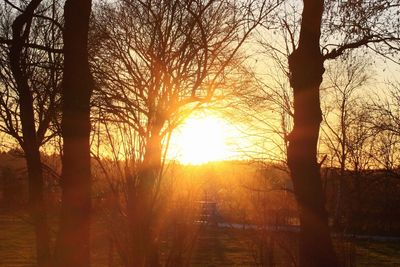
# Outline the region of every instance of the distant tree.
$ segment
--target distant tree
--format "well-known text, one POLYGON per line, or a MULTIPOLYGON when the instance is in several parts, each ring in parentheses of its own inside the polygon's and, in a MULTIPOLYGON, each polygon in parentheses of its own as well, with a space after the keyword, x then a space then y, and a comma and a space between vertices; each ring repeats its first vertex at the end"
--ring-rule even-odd
POLYGON ((1 36, 0 40, 1 46, 0 90, 2 95, 0 102, 0 115, 1 121, 0 130, 16 140, 23 150, 27 165, 29 185, 29 200, 30 212, 35 229, 37 261, 38 266, 48 266, 50 259, 49 231, 47 222, 46 207, 44 200, 44 184, 42 164, 39 148, 55 135, 49 129, 56 118, 59 96, 58 91, 61 74, 59 67, 61 57, 57 42, 60 35, 59 28, 55 25, 57 18, 56 10, 43 5, 54 6, 56 2, 50 3, 46 2, 41 6, 41 1, 32 0, 27 5, 20 7, 7 1, 1 10, 3 16, 1 22, 1 36))
POLYGON ((392 81, 394 82, 389 83, 388 89, 389 93, 386 99, 378 96, 378 99, 372 103, 372 108, 375 116, 373 121, 374 127, 379 130, 392 132, 393 134, 400 135, 400 110, 399 106, 400 100, 400 82, 392 81))
MULTIPOLYGON (((323 94, 323 113, 322 133, 321 140, 322 146, 326 146, 331 157, 331 166, 335 168, 339 166, 338 181, 338 186, 336 192, 336 204, 333 216, 335 228, 339 226, 342 207, 342 195, 344 188, 344 181, 346 172, 350 167, 350 156, 354 153, 351 149, 356 150, 360 148, 353 143, 355 138, 352 134, 356 134, 353 128, 357 125, 363 124, 367 127, 365 119, 359 111, 365 108, 365 100, 359 98, 362 88, 363 90, 370 77, 369 76, 366 62, 356 56, 348 54, 346 58, 341 58, 337 62, 330 64, 325 75, 325 86, 323 94)), ((371 135, 368 134, 367 138, 371 135)))
POLYGON ((343 191, 343 198, 341 208, 343 228, 354 232, 382 232, 396 229, 395 219, 397 210, 390 202, 394 197, 392 188, 397 182, 398 177, 399 155, 398 151, 399 139, 395 131, 391 131, 392 127, 396 128, 394 119, 387 114, 395 115, 398 106, 393 85, 392 84, 387 88, 383 87, 382 92, 377 92, 375 96, 371 95, 365 99, 359 98, 356 102, 365 101, 362 105, 352 104, 352 111, 349 116, 354 118, 347 128, 348 135, 347 160, 343 191))
POLYGON ((62 115, 61 132, 63 140, 61 185, 62 191, 62 197, 60 223, 56 244, 54 259, 54 266, 63 267, 86 267, 90 266, 90 229, 91 207, 91 170, 89 137, 90 139, 90 102, 93 86, 88 60, 88 42, 89 20, 91 9, 91 0, 66 0, 64 8, 64 29, 63 33, 64 49, 63 85, 62 90, 62 115))
POLYGON ((386 171, 389 176, 395 178, 400 178, 400 153, 399 155, 400 136, 392 131, 380 131, 377 137, 378 144, 375 147, 374 159, 377 163, 377 167, 382 169, 386 171))
POLYGON ((373 100, 368 110, 370 111, 371 118, 370 122, 375 131, 378 133, 377 138, 378 144, 375 148, 375 153, 373 153, 374 158, 377 163, 377 167, 386 171, 388 175, 394 178, 400 178, 399 168, 400 164, 400 156, 398 148, 400 139, 400 83, 395 81, 388 83, 388 95, 380 96, 373 100))

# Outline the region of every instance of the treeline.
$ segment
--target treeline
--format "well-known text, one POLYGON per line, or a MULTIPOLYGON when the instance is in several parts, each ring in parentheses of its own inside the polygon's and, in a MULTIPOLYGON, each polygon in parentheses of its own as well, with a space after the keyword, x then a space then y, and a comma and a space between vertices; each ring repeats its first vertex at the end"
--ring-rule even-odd
MULTIPOLYGON (((167 164, 162 187, 168 192, 169 210, 176 205, 183 207, 187 210, 181 212, 180 216, 185 217, 191 208, 194 221, 201 216, 199 208, 201 201, 215 202, 217 209, 217 222, 228 224, 283 226, 298 226, 299 220, 299 213, 293 193, 293 187, 286 169, 273 164, 262 164, 252 161, 227 161, 204 164, 199 166, 187 166, 173 163, 167 164)), ((375 169, 358 172, 347 170, 342 175, 339 167, 332 168, 324 167, 322 171, 323 189, 326 195, 326 205, 330 220, 330 224, 336 233, 350 235, 362 234, 366 235, 399 236, 400 232, 399 216, 400 210, 397 204, 399 198, 398 191, 400 184, 400 180, 384 169, 375 169), (341 203, 338 208, 339 196, 341 203)), ((17 212, 26 209, 28 201, 28 187, 24 161, 19 150, 0 154, 0 208, 4 211, 12 211, 17 212)), ((110 201, 115 193, 95 160, 92 160, 95 178, 92 196, 94 203, 94 214, 100 214, 99 219, 109 214, 114 207, 110 201)), ((59 208, 60 194, 57 175, 53 172, 60 164, 58 155, 44 155, 45 167, 45 187, 47 207, 51 214, 56 213, 59 208)), ((114 183, 121 183, 120 178, 116 177, 114 183)), ((170 217, 167 212, 164 218, 170 217)))

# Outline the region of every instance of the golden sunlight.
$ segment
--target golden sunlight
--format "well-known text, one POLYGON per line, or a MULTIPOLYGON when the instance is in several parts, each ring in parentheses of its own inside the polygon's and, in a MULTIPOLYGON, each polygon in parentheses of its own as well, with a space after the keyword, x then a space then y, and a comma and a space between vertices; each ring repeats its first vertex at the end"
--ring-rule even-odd
POLYGON ((210 116, 194 116, 187 119, 183 125, 181 125, 171 137, 169 154, 168 158, 177 160, 184 164, 191 164, 196 165, 214 161, 228 160, 233 158, 237 158, 238 152, 236 151, 234 142, 240 139, 237 129, 221 118, 210 116))

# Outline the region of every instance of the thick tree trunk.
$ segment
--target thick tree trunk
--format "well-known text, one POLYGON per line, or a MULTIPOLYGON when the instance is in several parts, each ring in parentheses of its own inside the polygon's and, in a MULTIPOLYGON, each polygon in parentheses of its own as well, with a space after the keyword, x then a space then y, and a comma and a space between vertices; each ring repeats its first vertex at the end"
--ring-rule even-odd
POLYGON ((294 91, 294 127, 288 138, 289 143, 288 152, 288 163, 294 187, 300 210, 300 228, 299 267, 322 267, 337 266, 336 259, 331 240, 325 204, 325 198, 322 187, 320 171, 320 167, 317 161, 317 146, 319 134, 319 129, 322 118, 320 106, 319 89, 324 71, 323 60, 319 45, 321 21, 324 4, 324 0, 304 0, 304 7, 298 48, 289 56, 289 64, 291 76, 290 81, 294 91))
POLYGON ((29 35, 31 22, 34 11, 40 3, 40 0, 35 0, 30 2, 24 12, 19 15, 14 21, 12 26, 13 36, 9 54, 10 62, 10 66, 17 86, 21 125, 22 129, 23 141, 22 147, 24 151, 27 167, 29 187, 29 203, 30 215, 34 225, 36 240, 36 249, 37 263, 39 267, 49 266, 50 260, 49 233, 43 185, 43 174, 39 147, 40 145, 36 135, 35 121, 33 103, 33 97, 28 82, 28 78, 24 68, 25 63, 22 54, 23 46, 29 35))
POLYGON ((159 266, 158 251, 158 247, 156 237, 154 232, 155 216, 154 210, 155 192, 155 187, 161 166, 161 138, 158 130, 148 138, 146 146, 144 158, 137 176, 137 183, 132 189, 128 207, 130 228, 132 237, 131 241, 132 249, 132 267, 140 267, 144 266, 149 267, 154 267, 159 266))
POLYGON ((89 143, 90 131, 90 100, 92 89, 92 79, 88 62, 88 51, 87 47, 89 20, 91 9, 91 0, 67 0, 64 9, 65 24, 64 31, 64 72, 62 94, 63 105, 62 110, 62 126, 63 148, 61 185, 62 189, 62 198, 60 222, 60 227, 56 244, 55 255, 55 267, 85 267, 90 265, 90 251, 89 247, 90 231, 91 196, 90 147, 89 143))

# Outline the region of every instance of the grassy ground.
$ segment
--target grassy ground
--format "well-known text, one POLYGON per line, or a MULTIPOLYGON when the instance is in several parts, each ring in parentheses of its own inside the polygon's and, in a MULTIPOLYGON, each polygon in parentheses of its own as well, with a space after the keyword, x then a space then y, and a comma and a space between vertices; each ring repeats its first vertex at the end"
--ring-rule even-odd
POLYGON ((33 244, 34 242, 33 229, 28 223, 24 221, 27 218, 11 216, 0 215, 0 266, 9 267, 32 266, 33 259, 35 253, 33 244))
POLYGON ((203 231, 199 236, 192 260, 192 266, 249 266, 253 265, 254 261, 248 237, 244 236, 241 232, 236 229, 225 229, 211 228, 203 231))
MULTIPOLYGON (((209 228, 202 231, 197 241, 193 254, 191 266, 202 266, 206 267, 219 266, 255 266, 256 251, 257 246, 254 241, 257 236, 249 231, 244 231, 240 229, 216 228, 209 228)), ((33 266, 34 260, 34 242, 33 229, 29 224, 27 218, 22 216, 0 215, 0 267, 12 267, 33 266)), ((352 243, 355 253, 355 257, 356 266, 376 266, 389 267, 400 266, 400 242, 387 242, 367 241, 363 240, 352 243)), ((96 229, 93 234, 93 250, 92 254, 93 258, 93 266, 107 266, 107 249, 106 240, 100 230, 96 229)), ((284 251, 281 248, 276 250, 274 260, 278 266, 290 266, 290 261, 284 251)), ((281 236, 274 238, 281 240, 274 245, 277 247, 293 246, 294 235, 283 236, 283 234, 278 234, 281 236), (285 240, 291 242, 285 244, 285 240)), ((113 266, 118 266, 115 259, 113 266)))
POLYGON ((373 266, 392 267, 396 267, 400 266, 400 242, 386 242, 359 241, 355 242, 356 250, 356 260, 357 266, 373 266))

